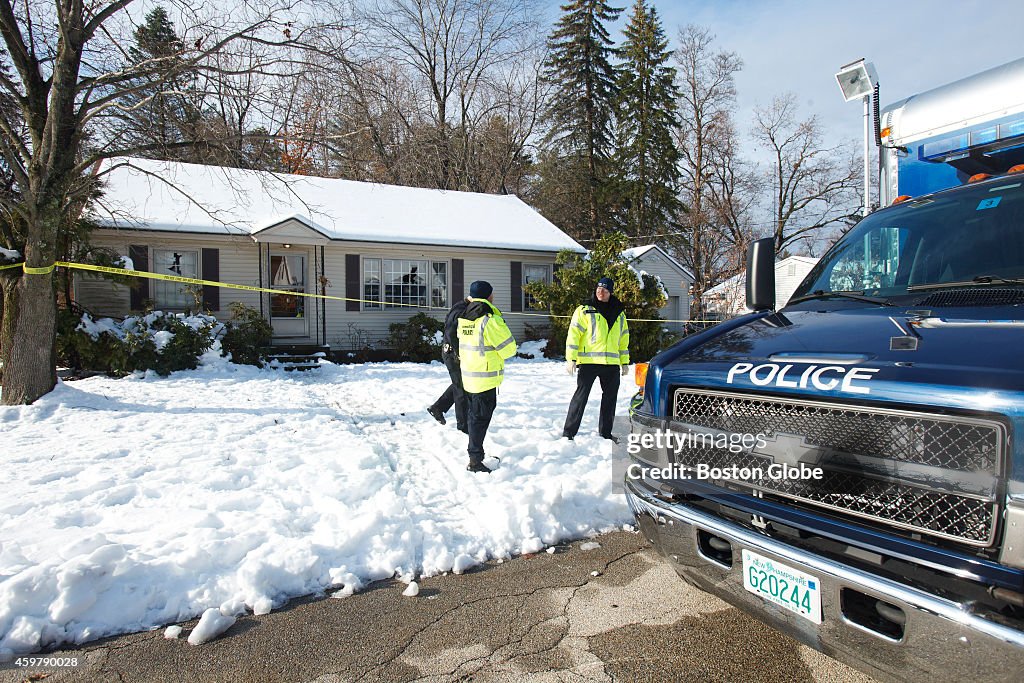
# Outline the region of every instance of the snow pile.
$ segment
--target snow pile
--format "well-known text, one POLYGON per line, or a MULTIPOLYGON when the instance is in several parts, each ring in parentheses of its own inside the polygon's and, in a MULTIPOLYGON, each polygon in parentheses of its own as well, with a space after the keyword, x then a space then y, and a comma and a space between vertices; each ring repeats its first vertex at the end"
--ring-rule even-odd
MULTIPOLYGON (((611 492, 611 443, 596 436, 597 392, 574 443, 558 438, 575 383, 554 360, 517 361, 509 365, 485 446, 492 475, 467 473, 466 437, 455 429, 454 420, 439 426, 424 409, 450 382, 442 364, 323 365, 316 373, 285 374, 226 362, 210 352, 198 369, 162 378, 142 372, 119 381, 101 376, 61 385, 31 406, 0 406, 0 460, 0 653, 11 655, 185 621, 210 612, 198 638, 211 637, 230 618, 246 612, 264 614, 299 595, 351 595, 375 580, 466 571, 477 565, 622 527, 632 519, 622 496, 611 492)), ((632 387, 622 384, 618 414, 625 414, 632 387)))
POLYGON ((544 360, 543 350, 547 345, 547 339, 523 342, 517 346, 517 355, 520 354, 524 356, 533 356, 533 359, 525 359, 528 360, 544 360))
POLYGON ((187 640, 190 645, 199 645, 209 641, 223 633, 235 623, 236 617, 222 615, 218 609, 214 608, 210 608, 205 610, 199 622, 190 634, 187 640))
POLYGON ((412 580, 402 594, 402 595, 408 597, 416 597, 419 593, 420 589, 418 583, 412 580))
POLYGON ((16 250, 7 249, 0 246, 0 257, 12 261, 16 261, 21 260, 22 256, 20 252, 16 250))

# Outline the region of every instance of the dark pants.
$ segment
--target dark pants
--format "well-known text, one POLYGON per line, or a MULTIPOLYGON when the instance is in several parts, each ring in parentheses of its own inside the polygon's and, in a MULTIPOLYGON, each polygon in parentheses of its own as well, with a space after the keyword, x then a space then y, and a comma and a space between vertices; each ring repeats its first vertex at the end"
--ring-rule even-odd
POLYGON ((455 353, 446 353, 441 356, 451 378, 451 383, 445 391, 437 400, 432 407, 442 414, 446 413, 454 405, 455 409, 457 428, 464 433, 468 431, 467 420, 467 395, 463 389, 461 374, 461 368, 458 357, 455 353))
POLYGON ((468 432, 469 438, 468 455, 471 463, 481 463, 484 457, 483 442, 496 406, 497 388, 493 388, 480 393, 467 393, 468 403, 468 432))
POLYGON ((599 420, 599 434, 604 437, 611 436, 615 413, 616 403, 620 380, 620 365, 580 364, 577 368, 577 388, 571 400, 563 429, 563 435, 573 437, 577 434, 594 381, 599 378, 602 392, 599 420))

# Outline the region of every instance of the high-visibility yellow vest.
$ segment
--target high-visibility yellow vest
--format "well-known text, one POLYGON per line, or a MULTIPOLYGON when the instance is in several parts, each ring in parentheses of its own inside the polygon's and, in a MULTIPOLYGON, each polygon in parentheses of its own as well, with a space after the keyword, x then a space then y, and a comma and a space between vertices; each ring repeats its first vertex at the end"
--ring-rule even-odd
POLYGON ((458 318, 459 355, 464 390, 470 393, 480 393, 499 386, 503 379, 505 359, 515 355, 517 348, 516 343, 500 312, 488 300, 471 298, 471 302, 483 302, 491 312, 474 320, 458 318))
POLYGON ((620 313, 610 329, 604 316, 591 305, 583 305, 576 308, 570 322, 566 345, 566 359, 581 364, 629 365, 629 333, 625 313, 620 313))

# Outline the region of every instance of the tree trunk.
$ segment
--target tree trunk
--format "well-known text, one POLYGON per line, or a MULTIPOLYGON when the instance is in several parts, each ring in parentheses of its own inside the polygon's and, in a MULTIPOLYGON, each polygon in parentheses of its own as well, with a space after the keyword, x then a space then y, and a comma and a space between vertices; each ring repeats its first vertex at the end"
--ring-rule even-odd
POLYGON ((54 360, 56 317, 53 277, 52 273, 45 275, 24 275, 12 286, 4 287, 4 315, 0 337, 0 352, 4 364, 1 403, 5 405, 29 404, 52 390, 57 380, 54 360))

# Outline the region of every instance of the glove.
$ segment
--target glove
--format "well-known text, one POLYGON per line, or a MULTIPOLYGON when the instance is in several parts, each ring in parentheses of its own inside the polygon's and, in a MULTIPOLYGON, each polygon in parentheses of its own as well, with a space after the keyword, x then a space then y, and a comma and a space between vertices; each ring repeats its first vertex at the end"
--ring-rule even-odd
POLYGON ((627 365, 622 365, 620 370, 621 374, 623 377, 627 375, 629 370, 629 366, 627 365))
POLYGON ((570 376, 575 374, 577 363, 574 361, 566 361, 565 367, 566 371, 570 376))

